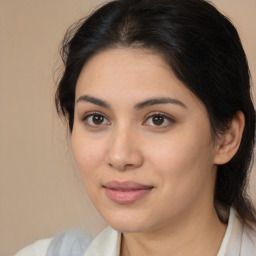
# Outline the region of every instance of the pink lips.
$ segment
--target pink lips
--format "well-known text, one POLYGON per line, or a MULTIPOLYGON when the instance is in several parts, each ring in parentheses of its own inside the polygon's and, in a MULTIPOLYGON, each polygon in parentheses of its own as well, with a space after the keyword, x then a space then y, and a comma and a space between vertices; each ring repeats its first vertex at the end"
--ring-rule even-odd
POLYGON ((150 192, 153 188, 153 186, 144 185, 142 184, 131 181, 120 182, 116 181, 111 181, 106 183, 103 187, 105 188, 106 194, 111 200, 118 204, 130 204, 136 201, 150 192))

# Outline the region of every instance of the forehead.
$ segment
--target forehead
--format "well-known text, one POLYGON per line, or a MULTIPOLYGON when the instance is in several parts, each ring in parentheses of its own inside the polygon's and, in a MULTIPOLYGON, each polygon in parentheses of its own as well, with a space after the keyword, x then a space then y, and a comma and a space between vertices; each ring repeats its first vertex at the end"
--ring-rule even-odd
POLYGON ((146 80, 145 74, 153 76, 160 76, 160 70, 166 70, 167 73, 171 71, 169 67, 165 62, 160 55, 146 49, 121 48, 109 49, 100 52, 93 56, 84 66, 79 77, 78 87, 82 78, 83 82, 91 81, 96 82, 103 78, 108 80, 105 82, 113 80, 118 81, 124 80, 122 84, 125 84, 127 78, 130 83, 132 79, 133 80, 139 79, 143 77, 143 75, 146 80))
POLYGON ((117 98, 121 98, 125 101, 126 97, 135 101, 139 101, 143 98, 162 97, 166 96, 178 98, 182 101, 190 101, 196 103, 200 102, 193 93, 176 77, 169 66, 160 55, 155 52, 145 49, 118 48, 116 49, 109 49, 101 52, 92 57, 84 66, 77 81, 76 94, 76 99, 84 94, 88 94, 108 100, 114 100, 117 98))

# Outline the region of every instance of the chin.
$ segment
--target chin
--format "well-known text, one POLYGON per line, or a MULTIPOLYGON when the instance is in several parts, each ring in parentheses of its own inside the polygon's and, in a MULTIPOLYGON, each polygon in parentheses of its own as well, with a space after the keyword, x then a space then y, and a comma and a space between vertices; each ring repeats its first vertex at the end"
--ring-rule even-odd
POLYGON ((129 223, 109 223, 110 226, 117 231, 123 233, 138 233, 143 232, 147 230, 147 228, 142 225, 138 225, 129 223))
POLYGON ((109 225, 114 229, 120 232, 125 233, 136 233, 145 231, 150 229, 149 225, 150 223, 149 219, 145 216, 138 216, 138 214, 126 213, 122 211, 118 213, 117 210, 115 213, 111 212, 108 216, 101 215, 109 225))

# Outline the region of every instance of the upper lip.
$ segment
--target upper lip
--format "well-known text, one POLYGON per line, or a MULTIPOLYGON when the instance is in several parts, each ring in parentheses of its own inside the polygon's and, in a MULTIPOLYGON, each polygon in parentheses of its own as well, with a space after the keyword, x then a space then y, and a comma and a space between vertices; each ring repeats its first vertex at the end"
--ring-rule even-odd
POLYGON ((112 181, 106 182, 103 186, 103 187, 114 190, 121 190, 125 191, 138 190, 148 189, 152 189, 154 187, 151 185, 145 185, 137 182, 131 181, 124 181, 122 182, 114 180, 112 181))

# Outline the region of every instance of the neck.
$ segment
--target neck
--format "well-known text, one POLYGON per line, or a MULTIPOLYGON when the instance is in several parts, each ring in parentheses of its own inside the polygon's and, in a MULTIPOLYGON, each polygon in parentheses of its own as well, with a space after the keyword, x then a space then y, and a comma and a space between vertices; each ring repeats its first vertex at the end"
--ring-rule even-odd
POLYGON ((226 227, 223 223, 221 223, 213 206, 202 214, 202 209, 200 212, 188 213, 184 216, 179 216, 179 219, 172 220, 172 224, 164 226, 160 229, 137 233, 123 233, 121 251, 121 256, 132 256, 139 255, 143 256, 145 255, 150 256, 156 255, 167 256, 171 255, 176 256, 202 256, 209 255, 216 256, 220 247, 223 238, 225 233, 226 227))

